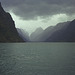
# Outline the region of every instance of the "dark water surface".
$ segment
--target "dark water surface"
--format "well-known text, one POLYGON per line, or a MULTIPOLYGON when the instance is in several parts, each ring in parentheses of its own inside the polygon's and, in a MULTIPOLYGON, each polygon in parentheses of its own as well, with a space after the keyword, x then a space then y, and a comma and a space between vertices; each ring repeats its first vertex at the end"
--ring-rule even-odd
POLYGON ((75 75, 75 43, 1 43, 0 46, 0 75, 75 75))

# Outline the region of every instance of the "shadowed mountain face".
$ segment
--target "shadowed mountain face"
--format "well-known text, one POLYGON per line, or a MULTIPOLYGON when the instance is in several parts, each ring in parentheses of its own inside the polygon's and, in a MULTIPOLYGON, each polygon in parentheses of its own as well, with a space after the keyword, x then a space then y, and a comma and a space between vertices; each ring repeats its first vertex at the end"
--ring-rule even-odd
POLYGON ((32 41, 36 41, 36 42, 75 42, 75 20, 72 21, 64 22, 63 23, 58 23, 56 26, 51 26, 42 31, 41 33, 40 29, 38 29, 39 33, 37 32, 37 30, 31 34, 31 36, 33 39, 31 39, 32 41), (37 33, 36 33, 37 32, 37 33), (37 34, 38 33, 38 34, 37 34))
MULTIPOLYGON (((47 39, 55 32, 59 30, 63 29, 63 32, 65 28, 66 28, 70 22, 68 21, 68 22, 59 23, 56 26, 53 26, 52 27, 51 26, 44 30, 43 37, 45 37, 43 41, 44 41, 47 39), (45 36, 46 36, 46 37, 45 36)), ((41 38, 42 38, 42 37, 41 38)))
POLYGON ((54 32, 46 41, 49 42, 75 42, 75 20, 74 20, 70 22, 66 28, 62 28, 54 32))
POLYGON ((26 31, 22 29, 17 28, 17 30, 20 36, 23 40, 27 42, 30 41, 29 37, 29 33, 26 31))
POLYGON ((1 2, 0 5, 0 42, 24 42, 23 39, 22 40, 18 33, 15 27, 14 21, 13 20, 10 14, 4 11, 4 10, 1 5, 1 2))
POLYGON ((31 35, 33 39, 30 40, 34 41, 45 42, 48 40, 49 41, 48 39, 52 36, 52 34, 58 31, 59 30, 60 30, 64 31, 68 26, 70 22, 70 21, 67 22, 59 23, 55 26, 51 26, 47 28, 41 32, 40 29, 38 29, 39 33, 37 34, 36 32, 37 30, 31 34, 31 35), (35 34, 36 34, 36 35, 35 36, 35 34), (37 37, 36 38, 36 36, 37 36, 37 37))
POLYGON ((38 41, 36 42, 40 41, 37 39, 40 37, 44 30, 40 27, 36 29, 30 36, 30 41, 38 41))

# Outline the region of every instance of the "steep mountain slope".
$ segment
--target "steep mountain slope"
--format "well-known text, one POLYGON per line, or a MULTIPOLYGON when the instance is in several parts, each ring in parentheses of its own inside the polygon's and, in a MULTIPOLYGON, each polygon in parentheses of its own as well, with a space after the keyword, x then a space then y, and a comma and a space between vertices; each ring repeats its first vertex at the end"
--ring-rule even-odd
POLYGON ((52 34, 58 30, 63 29, 61 28, 65 29, 68 25, 70 22, 70 21, 67 22, 59 23, 55 26, 51 26, 42 31, 43 32, 40 31, 36 33, 36 37, 34 38, 35 35, 34 34, 36 31, 33 33, 32 32, 33 36, 32 34, 33 39, 30 40, 37 41, 41 42, 39 41, 43 42, 47 40, 52 34))
POLYGON ((40 41, 38 39, 41 35, 39 34, 43 33, 44 30, 40 27, 36 29, 30 36, 30 40, 33 41, 40 41))
POLYGON ((1 2, 0 5, 0 42, 24 42, 23 39, 22 40, 18 33, 15 27, 14 21, 13 20, 10 14, 4 11, 4 10, 1 5, 1 2))
POLYGON ((58 30, 51 35, 46 41, 49 42, 75 42, 75 20, 74 20, 70 22, 66 28, 62 28, 59 30, 58 30))
POLYGON ((28 42, 29 41, 30 41, 28 32, 22 29, 17 28, 17 30, 20 36, 23 40, 28 42))
POLYGON ((67 22, 58 23, 56 26, 52 26, 52 27, 51 26, 46 29, 45 29, 42 37, 45 37, 43 41, 44 41, 50 37, 52 34, 58 30, 62 29, 62 28, 65 29, 68 25, 70 23, 70 21, 67 22), (46 37, 45 37, 46 36, 46 37))

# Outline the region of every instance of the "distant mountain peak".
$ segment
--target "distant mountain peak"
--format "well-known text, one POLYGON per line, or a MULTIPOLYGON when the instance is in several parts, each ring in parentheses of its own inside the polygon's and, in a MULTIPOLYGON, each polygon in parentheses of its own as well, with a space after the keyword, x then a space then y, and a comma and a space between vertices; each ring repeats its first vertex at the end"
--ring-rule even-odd
POLYGON ((42 30, 40 31, 44 30, 40 27, 39 26, 36 30, 37 31, 39 31, 42 30))

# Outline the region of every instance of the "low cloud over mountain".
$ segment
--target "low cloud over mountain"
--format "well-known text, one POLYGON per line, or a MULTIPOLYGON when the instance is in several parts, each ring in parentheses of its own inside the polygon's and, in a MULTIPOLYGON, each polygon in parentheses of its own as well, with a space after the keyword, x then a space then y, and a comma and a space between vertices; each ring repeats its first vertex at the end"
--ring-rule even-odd
POLYGON ((23 19, 27 20, 36 19, 38 17, 46 18, 47 17, 58 14, 66 14, 70 16, 75 15, 75 0, 9 0, 7 1, 3 0, 1 1, 5 9, 6 10, 11 11, 15 14, 19 16, 23 19))

